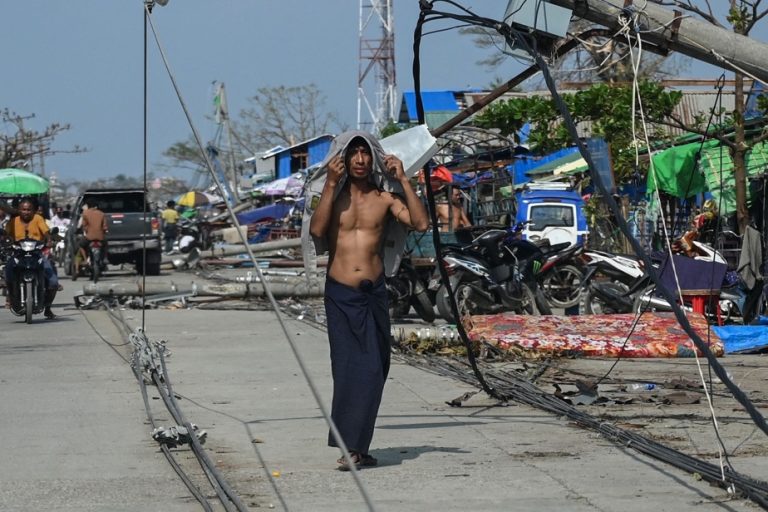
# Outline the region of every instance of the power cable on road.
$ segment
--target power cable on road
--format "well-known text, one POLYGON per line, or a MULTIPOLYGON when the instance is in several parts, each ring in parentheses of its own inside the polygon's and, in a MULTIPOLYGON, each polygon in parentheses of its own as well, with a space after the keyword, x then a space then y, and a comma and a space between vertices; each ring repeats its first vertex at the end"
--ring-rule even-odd
MULTIPOLYGON (((229 202, 225 200, 224 204, 232 222, 244 246, 262 284, 265 294, 268 298, 277 319, 314 398, 325 419, 331 433, 345 460, 352 460, 350 453, 337 427, 334 423, 321 397, 318 389, 311 377, 296 344, 287 328, 281 315, 277 303, 267 282, 264 278, 253 251, 248 243, 247 235, 242 228, 229 202)), ((226 197, 224 187, 216 173, 182 96, 174 75, 171 70, 166 54, 160 40, 151 15, 151 5, 145 4, 145 19, 147 20, 167 74, 193 134, 195 141, 203 156, 207 168, 213 181, 222 197, 226 197)), ((350 472, 368 509, 372 511, 376 509, 363 482, 360 478, 355 464, 349 464, 350 472)))

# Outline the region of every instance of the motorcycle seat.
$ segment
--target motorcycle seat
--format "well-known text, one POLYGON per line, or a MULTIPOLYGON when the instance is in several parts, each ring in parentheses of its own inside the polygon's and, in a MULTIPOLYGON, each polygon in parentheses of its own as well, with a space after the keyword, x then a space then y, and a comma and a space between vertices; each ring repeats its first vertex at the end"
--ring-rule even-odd
POLYGON ((571 242, 564 242, 551 245, 540 248, 544 256, 548 256, 565 250, 571 246, 571 242))

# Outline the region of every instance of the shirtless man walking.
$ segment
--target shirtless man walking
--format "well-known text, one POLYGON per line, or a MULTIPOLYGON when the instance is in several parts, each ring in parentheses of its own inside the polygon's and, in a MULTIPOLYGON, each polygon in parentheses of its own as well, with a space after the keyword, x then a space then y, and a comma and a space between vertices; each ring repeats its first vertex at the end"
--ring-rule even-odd
MULTIPOLYGON (((390 218, 413 229, 425 231, 429 225, 426 209, 412 188, 400 160, 392 155, 384 155, 378 140, 363 132, 340 134, 336 143, 349 140, 339 153, 328 161, 326 182, 310 223, 310 232, 313 237, 327 240, 329 250, 329 259, 325 289, 325 302, 334 386, 331 416, 350 452, 352 460, 338 459, 339 469, 346 470, 352 464, 358 466, 374 466, 377 460, 368 453, 390 361, 390 328, 383 262, 381 255, 386 226, 390 218), (378 188, 374 176, 380 172, 386 179, 400 184, 404 198, 378 188)), ((329 433, 329 446, 338 446, 336 440, 329 433)))

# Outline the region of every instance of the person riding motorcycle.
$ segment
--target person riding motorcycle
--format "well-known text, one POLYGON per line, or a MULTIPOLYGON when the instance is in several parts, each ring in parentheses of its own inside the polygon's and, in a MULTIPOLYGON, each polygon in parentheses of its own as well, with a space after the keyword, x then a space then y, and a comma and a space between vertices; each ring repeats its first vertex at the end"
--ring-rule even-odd
MULTIPOLYGON (((13 241, 18 241, 28 238, 43 242, 47 245, 51 244, 49 229, 43 217, 35 213, 35 207, 32 199, 22 199, 19 204, 18 214, 8 222, 5 228, 5 233, 13 241)), ((43 265, 46 287, 44 316, 49 319, 55 318, 55 314, 51 311, 51 307, 59 287, 58 277, 48 258, 44 256, 43 265)), ((13 283, 15 264, 11 257, 6 263, 5 276, 8 293, 6 305, 9 308, 12 299, 10 294, 14 288, 13 283)))
MULTIPOLYGON (((79 275, 80 267, 81 262, 87 258, 91 241, 97 241, 101 242, 105 245, 108 226, 105 214, 99 208, 98 203, 94 203, 89 205, 85 204, 80 219, 82 222, 81 226, 83 235, 79 242, 78 255, 80 256, 74 258, 74 267, 71 280, 75 281, 79 275)), ((99 263, 91 262, 92 266, 99 263)))

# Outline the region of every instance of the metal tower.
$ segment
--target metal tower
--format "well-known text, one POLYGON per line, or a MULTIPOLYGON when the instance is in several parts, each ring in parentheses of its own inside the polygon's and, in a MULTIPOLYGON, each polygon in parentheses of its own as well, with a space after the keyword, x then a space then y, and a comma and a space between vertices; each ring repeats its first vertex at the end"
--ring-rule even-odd
POLYGON ((392 7, 392 0, 360 0, 359 47, 358 99, 357 110, 357 123, 358 129, 377 133, 389 122, 395 119, 396 80, 395 65, 394 30, 392 7))

